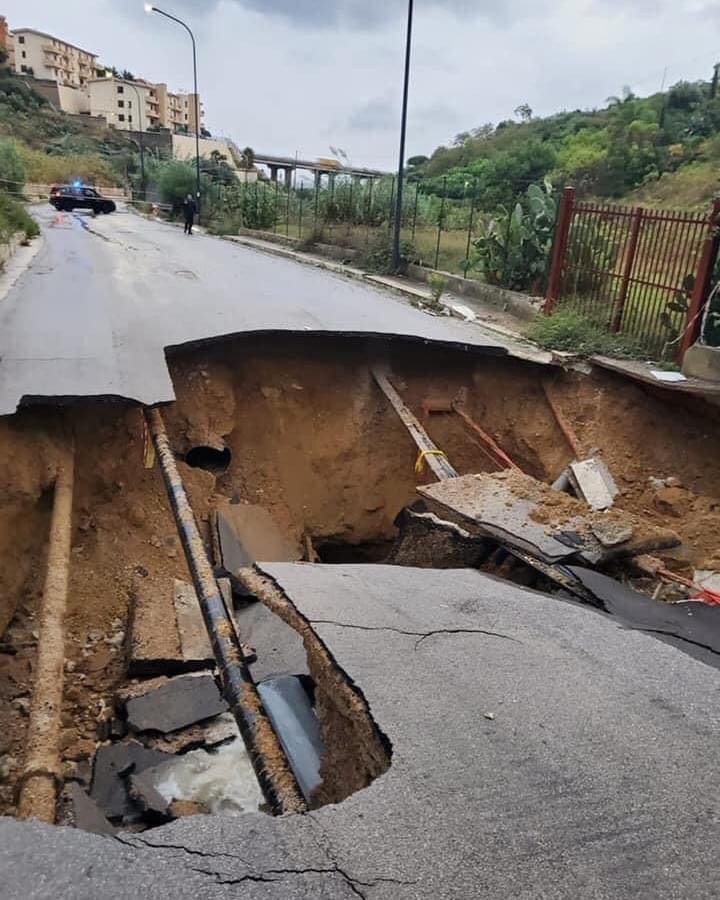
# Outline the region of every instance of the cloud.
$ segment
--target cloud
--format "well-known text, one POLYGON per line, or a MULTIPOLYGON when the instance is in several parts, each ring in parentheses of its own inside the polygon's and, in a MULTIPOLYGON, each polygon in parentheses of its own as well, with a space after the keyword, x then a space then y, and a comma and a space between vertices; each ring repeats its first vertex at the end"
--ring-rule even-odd
POLYGON ((399 111, 396 104, 386 99, 375 98, 358 107, 349 117, 347 121, 347 127, 353 130, 362 131, 383 131, 398 128, 399 111))

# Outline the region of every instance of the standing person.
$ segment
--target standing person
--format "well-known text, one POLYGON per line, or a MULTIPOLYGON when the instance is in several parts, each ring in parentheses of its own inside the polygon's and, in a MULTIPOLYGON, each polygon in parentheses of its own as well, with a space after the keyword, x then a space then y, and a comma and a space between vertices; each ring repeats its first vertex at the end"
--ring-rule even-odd
POLYGON ((188 194, 182 205, 185 223, 184 229, 184 233, 188 234, 192 234, 192 229, 197 208, 194 200, 192 194, 188 194))

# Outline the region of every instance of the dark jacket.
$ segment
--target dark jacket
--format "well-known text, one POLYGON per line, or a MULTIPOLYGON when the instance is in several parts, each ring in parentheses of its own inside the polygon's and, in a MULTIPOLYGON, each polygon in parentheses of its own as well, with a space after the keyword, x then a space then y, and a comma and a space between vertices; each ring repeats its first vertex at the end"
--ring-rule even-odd
POLYGON ((186 199, 182 205, 183 213, 186 221, 191 221, 194 217, 196 215, 197 209, 195 202, 192 199, 188 200, 186 199))

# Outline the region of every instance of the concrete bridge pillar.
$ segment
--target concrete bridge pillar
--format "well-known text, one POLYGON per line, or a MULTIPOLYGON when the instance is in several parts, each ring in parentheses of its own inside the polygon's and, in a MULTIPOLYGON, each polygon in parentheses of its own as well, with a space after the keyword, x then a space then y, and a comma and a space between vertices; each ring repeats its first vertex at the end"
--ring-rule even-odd
POLYGON ((293 168, 291 167, 284 167, 284 178, 285 186, 288 190, 291 188, 292 184, 293 168))
POLYGON ((270 180, 273 182, 277 182, 278 172, 278 166, 274 165, 269 165, 270 173, 270 180))
POLYGON ((314 177, 315 187, 319 189, 322 187, 322 172, 317 169, 314 173, 314 177))

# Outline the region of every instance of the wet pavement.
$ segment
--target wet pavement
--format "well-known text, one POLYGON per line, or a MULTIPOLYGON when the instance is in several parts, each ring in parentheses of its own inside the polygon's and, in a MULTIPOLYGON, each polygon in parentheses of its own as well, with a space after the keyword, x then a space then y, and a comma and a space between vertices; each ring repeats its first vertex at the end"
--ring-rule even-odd
POLYGON ((277 818, 251 813, 238 820, 196 815, 141 834, 112 838, 7 819, 0 821, 0 876, 6 898, 176 897, 311 898, 471 898, 544 897, 663 898, 712 896, 717 879, 718 813, 716 751, 719 727, 716 702, 720 672, 660 641, 593 610, 504 583, 476 571, 274 563, 261 566, 311 624, 333 658, 365 697, 372 717, 392 746, 391 767, 368 786, 342 802, 306 814, 277 818))
POLYGON ((179 228, 125 211, 94 218, 85 214, 56 215, 49 205, 33 209, 43 227, 43 246, 0 303, 0 414, 13 413, 23 398, 122 397, 150 404, 175 399, 165 360, 165 349, 238 333, 285 331, 391 336, 461 345, 489 353, 506 354, 508 341, 474 324, 428 315, 378 288, 206 235, 185 236, 179 228))

